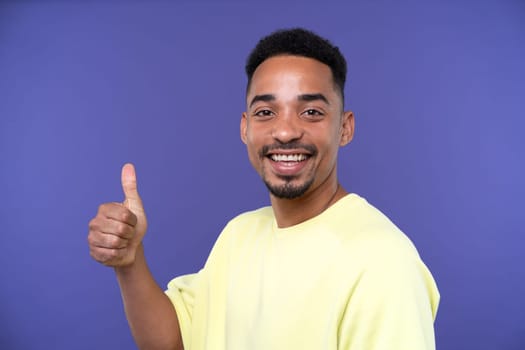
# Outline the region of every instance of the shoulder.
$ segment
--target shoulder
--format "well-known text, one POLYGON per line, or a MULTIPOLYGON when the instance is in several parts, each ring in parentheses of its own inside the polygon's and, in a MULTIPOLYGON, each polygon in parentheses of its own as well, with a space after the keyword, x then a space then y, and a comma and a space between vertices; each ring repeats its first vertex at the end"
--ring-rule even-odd
POLYGON ((274 218, 272 209, 269 205, 255 210, 245 212, 238 215, 229 221, 225 228, 231 227, 240 226, 248 224, 252 225, 251 224, 263 222, 272 222, 274 218))
POLYGON ((417 297, 430 305, 434 317, 439 299, 439 293, 433 277, 421 258, 416 248, 407 235, 403 232, 384 214, 361 197, 354 195, 340 208, 340 212, 337 216, 342 218, 337 235, 341 244, 343 258, 348 266, 352 266, 359 271, 359 289, 366 290, 366 295, 377 294, 377 300, 391 299, 396 301, 407 297, 407 303, 410 303, 410 298, 417 297))
POLYGON ((370 203, 364 198, 356 194, 349 194, 334 205, 334 208, 330 208, 331 221, 337 225, 344 225, 351 228, 354 231, 399 231, 395 224, 382 212, 370 203))
POLYGON ((346 266, 351 266, 362 272, 362 277, 374 284, 386 286, 397 285, 401 288, 404 283, 422 283, 435 290, 433 278, 427 268, 410 238, 403 232, 385 215, 379 210, 357 195, 350 195, 342 199, 345 201, 333 212, 334 216, 330 221, 332 234, 336 236, 340 246, 340 258, 344 261, 346 266))
POLYGON ((325 225, 329 226, 330 230, 340 241, 342 245, 352 249, 353 253, 359 255, 359 251, 365 253, 367 257, 394 255, 417 255, 417 251, 410 240, 389 218, 378 209, 369 203, 363 198, 355 194, 349 194, 334 206, 324 219, 325 225))
POLYGON ((268 206, 239 214, 227 223, 220 234, 215 245, 224 245, 226 244, 231 245, 233 240, 237 246, 244 238, 248 238, 257 232, 263 232, 266 230, 271 229, 274 218, 272 208, 268 206))

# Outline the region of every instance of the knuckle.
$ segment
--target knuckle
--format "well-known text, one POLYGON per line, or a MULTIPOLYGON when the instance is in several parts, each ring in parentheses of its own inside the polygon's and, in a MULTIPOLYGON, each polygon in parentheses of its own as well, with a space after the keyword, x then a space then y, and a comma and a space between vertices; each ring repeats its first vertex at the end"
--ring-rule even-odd
POLYGON ((94 243, 94 238, 92 233, 90 233, 89 235, 88 233, 87 240, 88 243, 91 247, 94 243))
POLYGON ((125 211, 122 211, 121 215, 121 219, 122 221, 126 221, 130 220, 132 214, 131 211, 127 210, 123 210, 125 211))
POLYGON ((107 260, 104 254, 95 249, 91 249, 90 252, 91 257, 96 261, 100 263, 106 263, 107 261, 107 260))
POLYGON ((134 229, 132 228, 128 225, 123 225, 122 229, 120 232, 120 237, 128 239, 132 237, 133 235, 134 229))
POLYGON ((90 249, 90 254, 93 259, 105 266, 112 267, 124 265, 128 263, 128 258, 125 252, 119 249, 98 249, 90 249))
POLYGON ((91 230, 91 228, 95 228, 97 224, 97 219, 96 217, 92 219, 91 219, 88 224, 88 226, 91 230))
POLYGON ((108 245, 114 248, 118 248, 121 242, 119 241, 121 241, 119 237, 113 235, 108 237, 108 245))
POLYGON ((108 203, 103 203, 99 205, 98 211, 98 215, 102 215, 106 214, 112 210, 112 207, 116 204, 115 203, 110 203, 112 202, 108 203))
POLYGON ((90 232, 87 237, 87 239, 88 243, 92 246, 97 246, 97 244, 101 242, 100 236, 101 234, 97 231, 90 231, 90 232))
POLYGON ((108 261, 109 260, 113 260, 118 258, 119 257, 119 253, 117 249, 110 249, 107 254, 108 261))
POLYGON ((116 226, 116 232, 114 233, 120 234, 124 234, 126 231, 126 224, 122 222, 119 222, 116 226))
POLYGON ((107 207, 107 203, 102 203, 104 204, 100 204, 98 208, 98 212, 99 214, 104 212, 105 211, 107 207))
POLYGON ((96 218, 95 218, 89 222, 89 226, 88 226, 90 234, 91 233, 100 230, 101 224, 100 220, 99 220, 96 218))

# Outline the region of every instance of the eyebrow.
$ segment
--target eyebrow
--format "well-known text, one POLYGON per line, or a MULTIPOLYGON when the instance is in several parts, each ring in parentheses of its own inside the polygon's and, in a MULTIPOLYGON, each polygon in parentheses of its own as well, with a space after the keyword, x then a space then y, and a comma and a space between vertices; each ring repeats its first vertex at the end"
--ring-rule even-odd
POLYGON ((262 102, 266 102, 275 101, 276 99, 274 95, 270 94, 264 94, 262 95, 256 95, 251 101, 249 107, 251 108, 255 103, 260 101, 262 102))
MULTIPOLYGON (((319 101, 319 100, 323 101, 327 104, 330 105, 329 101, 328 100, 323 94, 319 93, 316 93, 312 94, 302 94, 297 97, 298 101, 304 101, 308 102, 313 101, 319 101)), ((275 95, 271 94, 264 94, 262 95, 256 95, 251 101, 249 107, 251 107, 257 102, 268 102, 275 101, 276 99, 275 95)))
POLYGON ((329 101, 328 100, 323 94, 319 93, 314 93, 316 94, 303 94, 298 96, 298 100, 300 101, 304 101, 308 102, 312 101, 316 101, 320 100, 325 102, 326 104, 330 105, 329 101))

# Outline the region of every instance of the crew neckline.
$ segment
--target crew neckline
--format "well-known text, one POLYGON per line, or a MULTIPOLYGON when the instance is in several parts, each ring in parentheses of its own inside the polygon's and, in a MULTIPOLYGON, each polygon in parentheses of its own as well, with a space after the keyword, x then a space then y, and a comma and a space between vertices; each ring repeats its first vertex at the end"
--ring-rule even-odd
POLYGON ((360 196, 354 193, 348 193, 326 209, 322 212, 315 216, 295 225, 287 227, 281 228, 278 227, 275 216, 272 212, 272 229, 274 233, 279 235, 296 231, 303 229, 303 228, 311 225, 327 216, 332 215, 332 213, 336 212, 338 208, 342 206, 346 202, 347 202, 361 198, 360 196))

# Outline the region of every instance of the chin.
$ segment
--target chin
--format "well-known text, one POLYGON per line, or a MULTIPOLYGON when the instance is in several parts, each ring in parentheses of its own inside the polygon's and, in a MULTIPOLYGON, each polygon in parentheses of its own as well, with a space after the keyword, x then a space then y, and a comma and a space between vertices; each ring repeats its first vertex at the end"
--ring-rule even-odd
POLYGON ((302 197, 306 193, 313 183, 313 179, 301 184, 295 184, 290 181, 288 181, 283 184, 278 185, 267 182, 269 181, 264 181, 266 186, 272 195, 278 198, 283 199, 294 199, 302 197))

